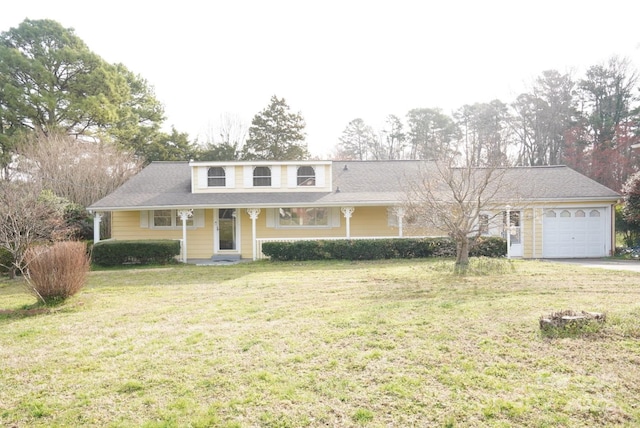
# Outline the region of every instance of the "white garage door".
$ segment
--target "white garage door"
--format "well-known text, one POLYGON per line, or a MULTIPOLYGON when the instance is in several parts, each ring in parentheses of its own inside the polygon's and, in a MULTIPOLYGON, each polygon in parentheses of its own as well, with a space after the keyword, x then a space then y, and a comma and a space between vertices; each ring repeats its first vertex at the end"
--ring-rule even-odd
POLYGON ((606 209, 601 207, 569 209, 562 208, 545 210, 543 226, 543 258, 565 258, 600 257, 608 255, 607 247, 606 218, 606 209))

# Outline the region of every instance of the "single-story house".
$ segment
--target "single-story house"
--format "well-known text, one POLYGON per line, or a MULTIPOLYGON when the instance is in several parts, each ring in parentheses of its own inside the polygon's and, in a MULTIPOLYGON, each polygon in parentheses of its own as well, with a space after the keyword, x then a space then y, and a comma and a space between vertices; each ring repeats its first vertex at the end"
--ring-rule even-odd
MULTIPOLYGON (((111 240, 175 239, 183 241, 183 259, 262 258, 261 243, 271 240, 402 237, 447 235, 442 231, 432 231, 411 227, 411 219, 404 219, 403 206, 407 200, 408 183, 429 169, 425 161, 307 161, 176 162, 153 162, 112 193, 88 208, 94 214, 95 240, 100 241, 99 226, 103 213, 111 212, 111 240)), ((510 256, 528 258, 569 258, 610 256, 615 247, 614 207, 620 197, 618 193, 565 166, 507 168, 502 182, 511 184, 496 203, 504 213, 491 215, 502 224, 485 225, 483 233, 510 237, 510 256)))

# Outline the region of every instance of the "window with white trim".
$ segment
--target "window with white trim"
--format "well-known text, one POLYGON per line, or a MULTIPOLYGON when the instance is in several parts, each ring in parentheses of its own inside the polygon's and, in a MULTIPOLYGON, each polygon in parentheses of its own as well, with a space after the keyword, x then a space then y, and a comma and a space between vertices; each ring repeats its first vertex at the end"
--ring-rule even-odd
POLYGON ((254 168, 253 173, 253 187, 270 187, 272 178, 271 175, 271 168, 266 166, 260 166, 254 168))
POLYGON ((316 182, 315 169, 311 166, 302 166, 297 168, 297 186, 315 186, 316 182))
POLYGON ((207 173, 207 183, 208 187, 226 187, 226 178, 225 169, 222 167, 209 167, 207 173))
MULTIPOLYGON (((178 215, 178 210, 154 210, 152 216, 152 226, 155 228, 177 228, 182 227, 182 221, 179 214, 178 215)), ((190 216, 186 221, 186 227, 194 227, 194 216, 190 216)))
POLYGON ((321 207, 308 208, 302 207, 300 208, 281 208, 278 210, 279 214, 278 219, 278 226, 283 227, 330 227, 331 208, 321 207))

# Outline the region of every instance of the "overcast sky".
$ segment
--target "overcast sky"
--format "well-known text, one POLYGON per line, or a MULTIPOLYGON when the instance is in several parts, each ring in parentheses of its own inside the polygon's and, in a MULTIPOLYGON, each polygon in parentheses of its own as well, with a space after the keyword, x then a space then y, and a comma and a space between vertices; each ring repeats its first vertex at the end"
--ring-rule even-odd
POLYGON ((403 118, 411 108, 438 107, 449 113, 465 104, 499 99, 509 103, 545 70, 573 71, 578 78, 588 66, 606 62, 613 55, 629 58, 637 69, 640 64, 640 1, 547 0, 529 1, 460 0, 424 1, 352 1, 186 0, 167 2, 132 0, 91 1, 83 0, 19 0, 4 4, 0 13, 0 32, 19 25, 25 19, 53 19, 74 31, 97 54, 112 63, 120 62, 149 81, 166 110, 167 124, 204 142, 206 133, 226 113, 237 114, 248 126, 253 116, 267 106, 272 95, 285 98, 293 111, 301 112, 307 123, 307 141, 313 154, 327 158, 348 122, 359 117, 379 130, 389 113, 403 118))

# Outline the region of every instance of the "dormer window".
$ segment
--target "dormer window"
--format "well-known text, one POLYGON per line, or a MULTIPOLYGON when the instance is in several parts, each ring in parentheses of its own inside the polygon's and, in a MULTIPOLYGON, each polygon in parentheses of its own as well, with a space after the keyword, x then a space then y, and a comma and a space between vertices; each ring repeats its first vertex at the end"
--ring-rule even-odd
POLYGON ((271 187, 271 167, 261 166, 259 167, 255 167, 253 171, 253 186, 256 187, 271 187))
POLYGON ((309 166, 302 166, 297 168, 297 186, 315 186, 316 182, 315 171, 313 167, 309 166))
POLYGON ((207 183, 208 187, 226 187, 225 170, 223 167, 209 167, 207 174, 207 183))

